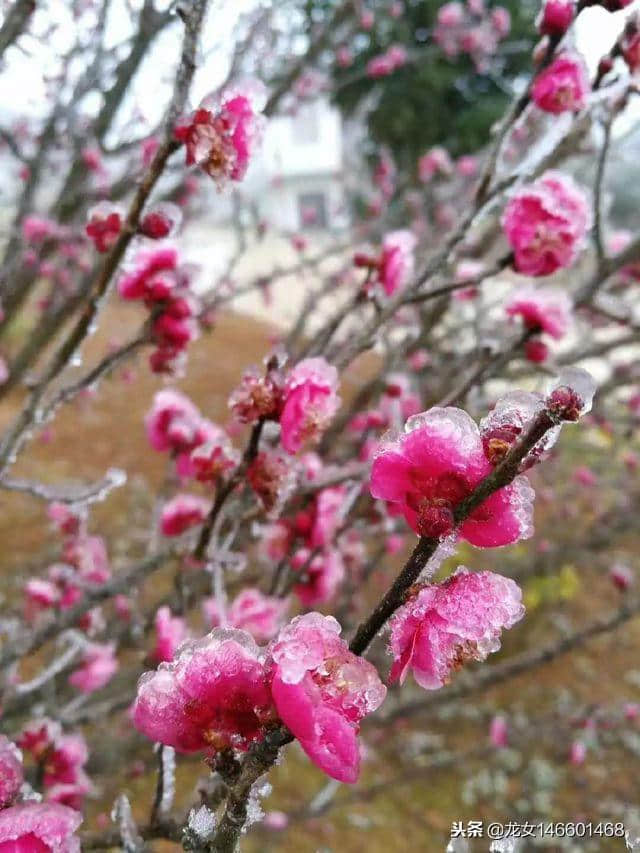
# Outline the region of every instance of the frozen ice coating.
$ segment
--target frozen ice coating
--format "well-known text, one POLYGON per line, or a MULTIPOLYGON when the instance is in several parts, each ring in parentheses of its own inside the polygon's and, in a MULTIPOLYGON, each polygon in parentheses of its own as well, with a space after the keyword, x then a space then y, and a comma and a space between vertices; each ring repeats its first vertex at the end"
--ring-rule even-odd
POLYGON ((192 831, 198 838, 205 840, 211 836, 216 826, 216 818, 214 813, 207 806, 203 805, 196 809, 192 809, 189 814, 188 821, 188 829, 192 831))
POLYGON ((11 804, 21 787, 24 777, 21 754, 17 747, 5 736, 0 735, 0 810, 11 804))
POLYGON ((18 804, 0 811, 0 853, 80 853, 80 842, 75 833, 82 822, 82 817, 80 813, 68 807, 54 803, 31 803, 18 804))
MULTIPOLYGON (((387 436, 380 445, 373 462, 370 484, 371 495, 399 506, 411 528, 420 535, 439 538, 450 534, 454 528, 454 510, 493 469, 485 454, 481 434, 475 422, 461 409, 450 407, 432 409, 408 419, 404 432, 397 437, 387 436)), ((513 482, 490 495, 458 528, 459 536, 477 547, 492 547, 509 544, 531 535, 534 493, 525 477, 518 477, 513 482)))
POLYGON ((570 388, 578 395, 582 404, 579 412, 580 416, 587 414, 591 411, 593 401, 597 388, 595 380, 589 372, 581 368, 573 367, 565 367, 560 372, 550 391, 560 388, 570 388))
POLYGON ((473 573, 461 566, 456 573, 439 585, 426 586, 397 611, 391 622, 390 650, 394 659, 390 680, 403 682, 410 669, 417 683, 425 689, 437 689, 447 683, 452 672, 468 660, 483 660, 491 653, 499 649, 501 631, 514 625, 524 614, 520 589, 513 580, 488 571, 473 573))
POLYGON ((157 671, 141 676, 133 709, 133 721, 137 728, 151 739, 173 747, 180 752, 214 752, 225 747, 244 750, 264 733, 263 725, 273 713, 263 660, 251 636, 242 630, 216 629, 201 640, 185 644, 171 663, 161 664, 157 671))
MULTIPOLYGON (((492 464, 499 464, 513 445, 520 439, 534 419, 545 407, 545 397, 540 393, 517 390, 506 394, 499 398, 494 407, 480 422, 480 430, 485 454, 492 464)), ((560 425, 548 430, 527 455, 523 461, 521 468, 525 469, 540 461, 556 442, 560 432, 560 425)))
POLYGON ((281 438, 282 445, 288 453, 295 454, 307 443, 316 441, 328 426, 340 406, 340 398, 337 394, 338 380, 337 370, 322 357, 305 359, 297 364, 288 375, 285 383, 283 408, 280 416, 281 438))
POLYGON ((352 653, 339 635, 340 627, 334 618, 311 612, 295 618, 280 634, 270 648, 268 661, 273 699, 281 719, 296 737, 311 760, 331 777, 344 782, 356 782, 359 773, 360 751, 357 736, 361 719, 379 707, 387 692, 372 664, 352 653))
POLYGON ((590 209, 586 195, 569 176, 549 170, 537 181, 519 188, 506 205, 502 220, 504 232, 514 252, 516 271, 532 276, 545 276, 573 264, 582 246, 591 223, 590 209))

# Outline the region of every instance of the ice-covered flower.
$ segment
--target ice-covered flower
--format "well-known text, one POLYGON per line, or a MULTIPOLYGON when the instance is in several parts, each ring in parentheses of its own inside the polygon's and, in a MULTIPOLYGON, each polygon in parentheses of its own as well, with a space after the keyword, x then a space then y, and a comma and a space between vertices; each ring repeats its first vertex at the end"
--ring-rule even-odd
POLYGON ((178 206, 169 202, 162 202, 151 209, 142 217, 139 228, 140 233, 150 239, 157 240, 167 238, 176 232, 180 225, 182 218, 182 212, 178 206))
MULTIPOLYGON (((526 429, 541 412, 546 409, 544 394, 516 390, 503 395, 496 403, 494 407, 480 422, 480 431, 485 455, 492 465, 497 465, 502 461, 516 441, 520 439, 526 429)), ((553 446, 560 432, 560 426, 555 426, 548 430, 530 451, 521 463, 520 469, 525 470, 540 461, 545 453, 553 446)))
POLYGON ((337 370, 322 357, 305 359, 297 364, 287 376, 284 391, 284 402, 280 420, 282 446, 288 452, 295 455, 305 444, 317 440, 330 423, 340 405, 340 399, 337 394, 338 380, 337 370))
POLYGON ((21 755, 16 746, 5 736, 0 735, 0 809, 5 808, 11 804, 20 790, 24 777, 21 755))
MULTIPOLYGON (((227 609, 225 616, 226 625, 249 632, 254 638, 257 643, 269 642, 277 633, 283 616, 288 606, 287 600, 271 596, 265 595, 256 588, 251 587, 242 590, 227 609)), ((223 618, 218 601, 214 596, 203 601, 203 612, 210 626, 215 628, 223 624, 223 618)))
POLYGON ((386 234, 383 240, 378 274, 380 282, 385 293, 390 297, 407 284, 413 272, 414 266, 414 251, 416 243, 416 239, 412 232, 404 229, 386 234))
POLYGON ((176 658, 170 663, 161 664, 157 671, 145 673, 139 680, 133 711, 134 726, 149 738, 186 753, 205 751, 212 753, 224 748, 246 750, 252 742, 263 736, 265 723, 274 717, 263 659, 250 634, 239 630, 216 629, 202 639, 185 644, 176 658))
POLYGON ((512 317, 520 316, 525 327, 534 332, 544 332, 556 339, 562 338, 568 331, 572 316, 572 302, 567 293, 556 288, 526 286, 517 289, 511 294, 505 305, 506 314, 512 317))
POLYGON ((83 653, 81 666, 72 672, 68 679, 70 684, 83 693, 90 693, 103 687, 109 682, 117 670, 119 666, 115 651, 115 645, 110 643, 106 644, 90 643, 86 647, 83 653))
POLYGON ((469 660, 481 661, 499 649, 501 630, 512 627, 524 614, 520 589, 513 580, 488 571, 470 572, 461 566, 456 573, 440 584, 425 586, 397 611, 391 621, 390 650, 394 659, 389 679, 403 682, 410 668, 417 683, 425 689, 438 689, 447 683, 452 672, 469 660))
POLYGON ((201 418, 200 412, 192 401, 180 392, 174 389, 163 389, 155 394, 151 409, 145 418, 145 427, 148 439, 152 447, 158 451, 171 451, 175 453, 186 450, 190 450, 194 447, 195 434, 201 418))
MULTIPOLYGON (((384 439, 377 450, 372 467, 370 489, 373 496, 397 505, 414 531, 420 535, 435 537, 447 536, 455 527, 454 510, 491 471, 492 467, 484 452, 482 439, 477 425, 466 412, 452 407, 436 408, 410 418, 406 423, 404 433, 384 439)), ((485 499, 458 527, 458 536, 479 547, 492 547, 509 544, 531 535, 533 492, 526 478, 520 476, 485 499)))
POLYGON ((254 492, 261 502, 267 513, 274 513, 280 507, 289 496, 295 487, 296 473, 289 457, 275 451, 264 451, 259 453, 248 469, 247 478, 254 492))
POLYGON ((103 253, 109 251, 115 244, 120 234, 123 221, 123 214, 120 207, 109 202, 101 202, 89 210, 87 215, 88 219, 85 229, 86 234, 92 241, 97 251, 103 253))
POLYGON ((245 176, 250 160, 261 137, 264 121, 257 104, 263 99, 263 93, 257 81, 206 98, 198 109, 185 121, 176 127, 175 134, 177 139, 186 145, 186 165, 197 165, 215 180, 218 187, 223 187, 230 181, 241 181, 245 176))
POLYGON ((533 184, 522 186, 510 200, 505 209, 502 221, 503 228, 515 255, 515 266, 519 272, 534 276, 544 276, 571 265, 582 247, 590 224, 590 215, 588 201, 583 191, 567 176, 557 172, 549 171, 533 184))
POLYGON ((65 806, 53 803, 43 803, 27 802, 0 811, 0 853, 80 853, 80 842, 75 833, 82 822, 82 814, 65 806))
POLYGON ((266 375, 259 372, 257 368, 252 367, 246 370, 242 377, 241 383, 231 394, 229 398, 229 406, 235 418, 241 423, 253 423, 260 418, 271 419, 278 417, 282 405, 283 381, 280 372, 276 369, 267 371, 266 375))
POLYGON ((178 494, 164 505, 161 512, 160 525, 163 535, 168 536, 179 536, 187 530, 202 523, 208 514, 211 505, 209 501, 197 495, 185 494, 178 494))
POLYGON ((179 647, 186 638, 188 634, 187 624, 182 617, 174 616, 168 606, 163 606, 157 610, 154 622, 156 634, 156 641, 151 657, 157 663, 171 661, 179 647))
POLYGON ((576 54, 564 53, 559 56, 535 78, 531 92, 534 103, 543 111, 554 114, 558 114, 569 111, 576 111, 585 107, 591 87, 586 67, 581 57, 576 54))
POLYGON ((340 637, 340 624, 331 617, 312 612, 295 618, 280 633, 269 649, 269 663, 272 696, 281 719, 296 737, 311 760, 331 777, 343 782, 356 782, 359 773, 360 751, 357 737, 361 718, 377 709, 385 698, 386 690, 372 664, 350 652, 346 644, 340 637))

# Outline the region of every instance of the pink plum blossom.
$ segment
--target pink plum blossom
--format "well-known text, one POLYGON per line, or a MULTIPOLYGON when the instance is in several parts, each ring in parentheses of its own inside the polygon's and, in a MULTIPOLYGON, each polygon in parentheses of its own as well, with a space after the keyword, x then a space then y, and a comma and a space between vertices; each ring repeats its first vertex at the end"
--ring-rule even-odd
POLYGON ((492 745, 498 748, 506 747, 508 744, 508 731, 506 719, 503 715, 499 714, 492 718, 490 725, 490 729, 489 734, 492 745))
POLYGON ((101 253, 107 252, 114 246, 118 239, 122 228, 123 220, 123 212, 119 207, 108 202, 102 202, 90 209, 87 214, 88 220, 85 229, 86 234, 92 241, 97 251, 101 253))
POLYGON ((0 735, 0 809, 6 808, 13 802, 20 789, 24 779, 21 755, 16 746, 3 735, 0 735))
POLYGON ((340 627, 336 619, 313 612, 295 618, 280 633, 269 649, 269 665, 272 695, 278 713, 285 724, 298 739, 302 747, 313 762, 331 777, 343 782, 354 783, 359 775, 360 753, 357 735, 361 719, 378 708, 385 698, 386 690, 372 664, 350 652, 345 642, 339 637, 340 627))
POLYGON ((500 632, 513 626, 524 614, 520 589, 513 580, 488 571, 471 572, 461 566, 456 573, 440 584, 425 586, 392 616, 390 648, 394 661, 390 675, 391 681, 404 681, 410 668, 417 683, 425 689, 438 689, 447 683, 452 672, 469 660, 481 661, 500 648, 500 632))
POLYGON ((175 233, 179 227, 182 219, 182 212, 178 206, 169 202, 164 202, 157 205, 149 211, 142 217, 139 228, 140 233, 150 239, 157 240, 166 238, 175 233))
POLYGON ((514 291, 510 296, 505 306, 506 313, 511 317, 521 316, 525 328, 537 332, 545 332, 555 339, 560 339, 566 334, 571 323, 572 311, 572 301, 565 291, 548 287, 533 287, 525 286, 514 291))
POLYGON ((44 803, 26 802, 0 811, 0 853, 80 853, 80 842, 75 833, 83 820, 80 813, 68 807, 53 803, 44 803))
POLYGON ((425 183, 429 181, 435 174, 444 175, 450 175, 453 170, 453 163, 446 149, 439 147, 434 147, 424 154, 418 161, 418 171, 420 180, 425 183))
POLYGON ((249 368, 244 373, 240 384, 232 393, 229 398, 229 406, 235 418, 241 423, 253 423, 260 418, 271 419, 278 417, 282 406, 283 380, 278 370, 268 370, 266 375, 261 375, 257 368, 249 368))
POLYGON ((294 591, 305 607, 310 607, 329 602, 334 596, 345 575, 344 563, 340 552, 334 548, 328 548, 315 555, 309 550, 305 548, 296 552, 291 561, 291 567, 295 572, 299 572, 303 575, 303 579, 293 587, 294 591))
POLYGON ((115 655, 115 644, 105 644, 89 643, 84 651, 81 666, 69 676, 69 683, 77 689, 84 693, 90 693, 103 687, 109 682, 119 667, 118 661, 115 655))
POLYGON ((505 233, 514 252, 516 269, 521 273, 534 276, 544 276, 571 265, 575 260, 590 226, 590 214, 586 196, 570 178, 558 172, 547 172, 534 184, 523 186, 510 200, 505 209, 502 222, 505 233))
MULTIPOLYGON (((242 590, 227 609, 225 622, 227 626, 240 629, 251 634, 257 643, 268 642, 277 634, 281 620, 288 606, 286 600, 272 596, 265 595, 256 588, 249 587, 242 590)), ((203 601, 203 612, 210 626, 214 628, 223 625, 223 619, 217 599, 213 597, 203 601)))
POLYGON ((379 279, 385 293, 390 296, 403 288, 408 282, 413 272, 414 266, 414 251, 416 243, 416 238, 410 231, 401 230, 387 234, 383 240, 381 257, 379 263, 379 279))
POLYGON ((133 710, 133 722, 137 729, 151 739, 187 753, 206 751, 210 753, 229 747, 244 750, 263 735, 265 723, 274 717, 263 659, 250 634, 239 630, 216 629, 202 639, 185 644, 173 662, 161 664, 156 672, 147 672, 140 678, 133 710))
POLYGON ((183 123, 176 127, 175 134, 177 139, 185 144, 187 165, 197 165, 216 181, 219 188, 224 187, 230 181, 238 182, 244 178, 251 158, 262 134, 264 119, 259 113, 258 104, 264 97, 258 82, 249 83, 206 98, 198 109, 183 123))
POLYGON ((156 634, 156 642, 151 657, 157 663, 172 660, 177 650, 189 634, 185 620, 181 617, 173 615, 169 607, 163 605, 156 613, 154 623, 156 634))
MULTIPOLYGON (((477 425, 466 412, 456 408, 434 408, 412 417, 406 423, 404 433, 386 438, 379 447, 373 462, 370 486, 372 496, 398 505, 411 528, 420 535, 438 537, 450 534, 455 527, 454 510, 491 471, 492 467, 484 452, 482 439, 477 425)), ((531 535, 533 491, 525 477, 517 477, 512 483, 493 493, 459 525, 458 536, 479 547, 492 547, 509 544, 531 535)))
POLYGON ((178 452, 192 449, 196 430, 201 418, 199 411, 189 398, 175 389, 163 389, 154 396, 152 407, 145 419, 145 427, 148 439, 152 447, 158 451, 167 451, 178 452))
POLYGON ((545 0, 544 6, 538 19, 537 24, 539 31, 542 35, 557 36, 562 36, 569 27, 573 20, 575 13, 575 0, 545 0))
POLYGON ((340 405, 340 399, 337 394, 338 378, 337 370, 324 359, 319 357, 305 359, 297 364, 287 376, 284 389, 284 402, 280 420, 282 445, 288 453, 295 454, 302 448, 305 443, 317 440, 330 423, 340 405))
POLYGON ((590 84, 586 67, 580 56, 574 54, 564 53, 559 56, 535 78, 531 92, 534 103, 543 111, 554 114, 558 114, 569 111, 576 111, 585 107, 590 89, 590 84))
POLYGON ((188 494, 178 494, 164 505, 161 512, 160 525, 163 535, 168 536, 179 536, 187 530, 202 523, 208 514, 211 505, 209 501, 199 496, 188 494))

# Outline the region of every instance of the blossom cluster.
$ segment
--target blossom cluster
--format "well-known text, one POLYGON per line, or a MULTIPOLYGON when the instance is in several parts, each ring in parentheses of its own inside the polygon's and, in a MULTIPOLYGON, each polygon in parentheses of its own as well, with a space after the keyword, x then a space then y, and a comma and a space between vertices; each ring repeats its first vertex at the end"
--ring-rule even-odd
POLYGON ((174 373, 183 361, 187 346, 196 337, 197 331, 196 319, 197 305, 191 290, 188 270, 180 265, 178 253, 173 247, 166 246, 153 250, 139 252, 132 264, 130 270, 121 277, 118 283, 118 291, 123 300, 142 301, 151 313, 150 317, 151 335, 157 346, 150 358, 151 370, 156 373, 174 373))

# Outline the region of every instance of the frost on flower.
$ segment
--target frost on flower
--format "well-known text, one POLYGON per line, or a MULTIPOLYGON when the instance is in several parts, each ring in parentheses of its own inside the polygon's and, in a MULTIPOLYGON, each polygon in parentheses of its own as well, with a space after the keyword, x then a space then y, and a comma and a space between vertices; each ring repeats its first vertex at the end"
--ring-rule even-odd
POLYGON ((558 114, 568 111, 576 111, 585 107, 591 89, 587 69, 581 57, 576 54, 563 53, 559 56, 545 69, 538 75, 533 84, 531 93, 534 103, 543 111, 554 114, 558 114))
MULTIPOLYGON (((383 440, 374 459, 371 475, 370 488, 372 496, 398 505, 412 529, 420 535, 435 537, 447 536, 454 528, 454 510, 493 469, 485 454, 479 428, 466 412, 456 408, 435 408, 408 419, 404 433, 383 440)), ((517 477, 512 483, 494 492, 462 522, 458 530, 460 537, 479 547, 492 547, 509 544, 531 535, 533 492, 526 477, 517 477)))
POLYGON ((0 735, 0 809, 9 805, 13 801, 20 789, 24 778, 21 755, 16 746, 4 736, 0 735))
POLYGON ((544 276, 571 265, 582 247, 590 224, 590 211, 586 195, 569 177, 557 172, 549 171, 533 184, 523 186, 515 193, 506 206, 502 221, 505 234, 515 254, 515 267, 521 273, 536 276, 544 276))
POLYGON ((410 668, 417 683, 425 689, 438 689, 448 682, 450 674, 469 660, 481 661, 500 648, 500 631, 511 627, 524 616, 520 589, 514 581, 488 571, 473 573, 461 566, 457 572, 441 584, 424 587, 396 612, 391 622, 390 649, 394 659, 390 679, 404 681, 410 668))
MULTIPOLYGON (((518 390, 507 393, 498 400, 494 407, 480 423, 480 429, 485 455, 492 465, 498 465, 516 442, 523 434, 536 416, 545 409, 544 395, 537 393, 518 390)), ((521 470, 525 470, 540 461, 545 453, 551 449, 557 440, 560 431, 560 427, 554 427, 546 432, 543 436, 529 452, 521 464, 521 470)))
POLYGON ((540 287, 536 288, 527 286, 518 289, 511 294, 505 306, 506 314, 512 317, 521 317, 524 327, 534 332, 544 332, 556 339, 561 339, 567 332, 571 321, 572 309, 572 303, 570 298, 565 292, 555 288, 547 287, 540 287))
POLYGON ((82 817, 76 810, 54 803, 24 803, 0 811, 0 853, 80 853, 80 843, 75 833, 82 821, 82 817))
POLYGON ((378 708, 386 696, 386 690, 372 664, 350 652, 346 644, 340 637, 340 626, 334 618, 313 612, 296 618, 284 628, 270 647, 269 661, 273 699, 281 719, 297 738, 310 759, 331 777, 343 782, 355 782, 359 774, 360 753, 357 735, 361 719, 378 708))
POLYGON ((187 494, 179 494, 165 504, 161 512, 160 524, 163 535, 168 537, 179 536, 187 530, 202 523, 208 514, 210 507, 209 501, 199 496, 187 494))
POLYGON ((185 644, 171 663, 161 664, 157 671, 146 673, 140 679, 133 711, 133 720, 136 728, 152 740, 174 747, 177 751, 186 753, 204 751, 212 754, 223 748, 245 749, 264 734, 264 725, 273 715, 264 664, 258 648, 248 633, 236 630, 216 629, 201 640, 185 644))
POLYGON ((251 158, 262 134, 265 119, 260 115, 258 104, 264 97, 258 81, 225 91, 218 95, 208 96, 191 116, 175 128, 176 139, 185 144, 187 165, 197 165, 214 179, 220 189, 230 181, 238 182, 244 178, 251 158))
POLYGON ((380 282, 385 293, 390 296, 403 288, 408 282, 413 272, 414 266, 414 251, 416 243, 416 238, 410 231, 400 230, 388 234, 384 237, 383 241, 378 274, 380 282))
POLYGON ((293 454, 297 452, 308 442, 316 441, 328 426, 340 405, 340 399, 337 394, 338 378, 337 370, 324 359, 320 357, 305 359, 297 364, 287 376, 284 391, 284 404, 280 417, 281 437, 282 445, 287 452, 293 454))

